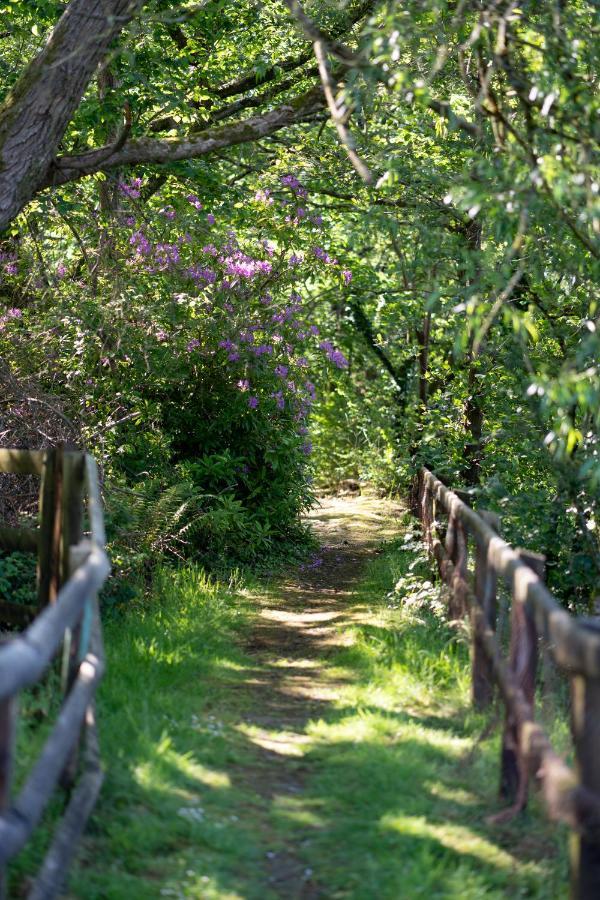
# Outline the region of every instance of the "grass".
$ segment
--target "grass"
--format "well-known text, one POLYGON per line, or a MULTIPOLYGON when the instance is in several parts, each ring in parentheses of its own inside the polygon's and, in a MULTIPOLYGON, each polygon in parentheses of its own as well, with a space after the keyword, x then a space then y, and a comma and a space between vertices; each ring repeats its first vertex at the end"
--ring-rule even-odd
MULTIPOLYGON (((108 622, 105 629, 109 668, 99 698, 99 718, 107 779, 71 880, 69 897, 85 900, 143 900, 160 897, 242 900, 311 896, 273 888, 272 858, 292 853, 308 891, 311 884, 323 897, 368 900, 523 897, 560 899, 566 883, 565 833, 545 823, 534 801, 524 817, 503 826, 487 824, 487 816, 497 810, 498 735, 479 741, 488 721, 470 710, 468 652, 464 633, 445 624, 427 565, 409 532, 402 542, 390 543, 371 563, 352 600, 358 609, 348 644, 319 661, 327 679, 336 685, 336 695, 305 726, 300 758, 285 758, 278 773, 292 774, 302 787, 293 793, 264 785, 271 776, 247 720, 253 695, 246 683, 259 675, 257 660, 243 649, 257 612, 256 593, 270 590, 277 597, 278 585, 214 583, 197 568, 158 572, 151 604, 108 622)), ((42 857, 45 830, 13 866, 14 892, 42 857)))
POLYGON ((292 820, 303 821, 298 809, 281 820, 291 839, 304 837, 303 856, 330 898, 462 898, 534 897, 555 899, 566 895, 566 834, 545 821, 534 799, 527 814, 505 826, 487 824, 488 815, 498 810, 499 736, 480 741, 488 720, 472 712, 469 705, 470 675, 466 635, 448 626, 443 619, 438 588, 430 584, 429 566, 411 540, 391 546, 373 562, 355 600, 369 611, 364 624, 355 625, 352 644, 329 661, 347 679, 336 704, 338 712, 310 725, 311 746, 302 761, 309 775, 301 804, 319 818, 309 835, 292 820))

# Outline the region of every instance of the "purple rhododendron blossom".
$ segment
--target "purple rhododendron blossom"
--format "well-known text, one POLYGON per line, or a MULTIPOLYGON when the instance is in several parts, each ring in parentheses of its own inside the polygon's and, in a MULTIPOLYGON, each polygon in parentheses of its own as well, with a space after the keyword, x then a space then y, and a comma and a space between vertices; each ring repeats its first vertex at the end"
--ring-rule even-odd
POLYGON ((343 369, 348 368, 348 361, 344 355, 344 354, 334 348, 330 341, 325 340, 320 343, 319 347, 326 352, 329 360, 335 364, 338 368, 343 369))
POLYGON ((131 199, 138 199, 141 194, 142 178, 135 178, 127 182, 119 182, 118 188, 121 193, 131 199))
POLYGON ((189 194, 187 198, 191 205, 195 207, 198 211, 202 209, 202 204, 197 196, 193 194, 189 194))

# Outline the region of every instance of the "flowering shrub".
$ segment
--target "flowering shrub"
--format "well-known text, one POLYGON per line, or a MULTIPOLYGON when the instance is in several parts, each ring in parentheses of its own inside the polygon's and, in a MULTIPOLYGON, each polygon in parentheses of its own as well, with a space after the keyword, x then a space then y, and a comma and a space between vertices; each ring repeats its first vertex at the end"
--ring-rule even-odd
MULTIPOLYGON (((250 556, 267 543, 287 538, 297 529, 299 513, 311 502, 309 417, 316 391, 311 369, 327 366, 343 370, 349 365, 343 353, 323 334, 304 295, 306 285, 330 279, 343 290, 352 276, 322 245, 322 218, 309 212, 307 191, 295 175, 285 175, 272 187, 259 190, 247 204, 255 219, 234 230, 205 199, 184 191, 170 193, 168 204, 144 204, 142 178, 120 182, 113 264, 97 298, 92 296, 87 279, 72 280, 65 259, 55 262, 54 305, 44 320, 43 354, 53 362, 46 375, 70 396, 84 433, 113 477, 124 478, 137 490, 150 490, 140 479, 153 481, 152 492, 180 480, 203 501, 185 506, 194 510, 194 529, 179 522, 181 553, 193 544, 203 549, 223 548, 250 556)), ((19 339, 30 344, 36 328, 27 315, 19 339)), ((0 328, 19 311, 10 310, 0 320, 0 328)))

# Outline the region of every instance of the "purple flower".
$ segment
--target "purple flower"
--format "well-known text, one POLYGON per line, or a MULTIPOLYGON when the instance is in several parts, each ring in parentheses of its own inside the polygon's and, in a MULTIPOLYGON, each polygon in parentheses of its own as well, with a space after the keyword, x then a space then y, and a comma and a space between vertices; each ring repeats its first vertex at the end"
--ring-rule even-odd
POLYGON ((186 350, 189 352, 200 347, 200 342, 198 339, 194 338, 187 343, 186 350))
POLYGON ((187 198, 191 205, 195 207, 198 211, 202 209, 202 204, 197 196, 193 194, 189 194, 187 198))
POLYGON ((257 397, 255 396, 251 396, 248 400, 248 404, 249 408, 254 409, 259 405, 259 401, 257 397))
POLYGON ((348 367, 348 361, 344 355, 344 354, 334 348, 330 341, 321 341, 319 348, 325 351, 329 360, 340 369, 344 369, 348 367))
MULTIPOLYGON (((306 455, 310 455, 312 451, 312 444, 310 441, 306 441, 301 448, 302 452, 306 455)), ((322 560, 317 560, 313 565, 317 566, 321 564, 322 560)))
POLYGON ((118 188, 124 196, 126 196, 131 199, 139 199, 141 192, 142 178, 135 178, 128 182, 119 182, 118 188))
POLYGON ((148 239, 141 229, 139 229, 130 236, 129 242, 134 248, 138 255, 149 255, 151 251, 151 245, 148 239))
POLYGON ((280 181, 283 186, 290 187, 292 190, 296 190, 300 185, 300 183, 296 177, 290 174, 281 177, 280 181))
POLYGON ((215 217, 212 213, 208 213, 206 219, 208 224, 211 226, 215 224, 215 217))
POLYGON ((347 285, 351 282, 352 278, 352 272, 348 270, 343 270, 342 273, 346 286, 347 285))
POLYGON ((283 378, 287 377, 288 373, 289 370, 287 366, 283 365, 278 365, 275 369, 275 374, 279 377, 283 378))
POLYGON ((187 268, 186 273, 191 279, 197 283, 202 281, 206 284, 213 284, 216 280, 216 273, 210 268, 194 265, 187 268))
POLYGON ((267 189, 263 190, 258 190, 255 195, 255 199, 257 202, 261 202, 269 205, 273 203, 273 199, 270 195, 270 191, 267 189))
POLYGON ((240 379, 237 383, 237 388, 238 386, 239 390, 244 392, 249 390, 250 386, 250 383, 248 379, 240 379))
POLYGON ((271 395, 274 399, 275 397, 277 407, 281 410, 285 408, 285 400, 283 396, 283 392, 281 391, 275 392, 271 395))
POLYGON ((239 361, 240 355, 237 351, 232 351, 228 356, 228 360, 231 362, 239 361))
POLYGON ((292 268, 302 263, 303 261, 303 257, 299 255, 292 253, 288 261, 288 267, 292 268))
POLYGON ((67 273, 67 268, 62 262, 57 265, 56 269, 56 273, 59 278, 63 278, 67 273))
POLYGON ((310 333, 314 336, 318 336, 319 334, 319 328, 315 325, 311 325, 309 328, 310 333))
POLYGON ((19 319, 22 318, 22 310, 17 308, 10 308, 8 311, 7 315, 11 318, 19 319))
POLYGON ((168 220, 171 220, 175 218, 176 213, 174 209, 174 208, 169 206, 160 211, 168 220))

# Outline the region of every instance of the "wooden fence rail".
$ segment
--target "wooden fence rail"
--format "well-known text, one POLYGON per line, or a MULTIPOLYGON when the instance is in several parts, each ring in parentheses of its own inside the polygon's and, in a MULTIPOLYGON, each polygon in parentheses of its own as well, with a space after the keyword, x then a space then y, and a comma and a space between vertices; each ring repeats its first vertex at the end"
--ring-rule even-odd
POLYGON ((450 592, 448 614, 452 620, 471 619, 472 700, 481 709, 490 703, 496 686, 506 707, 500 766, 500 793, 510 806, 496 818, 508 818, 526 806, 529 782, 540 787, 550 817, 567 823, 572 830, 571 851, 571 897, 575 900, 598 900, 600 896, 600 629, 595 621, 573 617, 557 603, 542 581, 544 557, 511 547, 500 536, 498 518, 489 513, 476 512, 425 468, 417 476, 412 499, 413 512, 421 519, 425 541, 450 592), (574 772, 555 751, 541 726, 534 721, 538 644, 567 676, 571 686, 571 726, 576 767, 574 772), (504 580, 512 594, 509 657, 505 658, 496 632, 497 614, 496 589, 498 577, 504 580), (469 572, 469 537, 474 541, 474 573, 469 572))
POLYGON ((28 625, 20 635, 5 634, 0 649, 0 896, 6 896, 6 864, 25 846, 38 824, 49 801, 59 784, 65 790, 69 799, 42 866, 29 893, 30 900, 46 900, 59 894, 78 840, 96 800, 102 781, 93 699, 105 667, 97 595, 111 568, 105 551, 105 534, 96 463, 90 455, 58 449, 44 451, 0 450, 0 472, 41 477, 39 523, 35 529, 0 527, 0 549, 30 551, 37 553, 38 604, 34 608, 0 601, 0 623, 28 625), (16 798, 11 795, 18 694, 41 679, 62 648, 63 701, 56 722, 16 798), (83 524, 86 514, 88 521, 87 537, 83 524))

